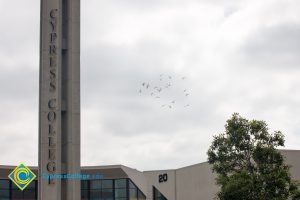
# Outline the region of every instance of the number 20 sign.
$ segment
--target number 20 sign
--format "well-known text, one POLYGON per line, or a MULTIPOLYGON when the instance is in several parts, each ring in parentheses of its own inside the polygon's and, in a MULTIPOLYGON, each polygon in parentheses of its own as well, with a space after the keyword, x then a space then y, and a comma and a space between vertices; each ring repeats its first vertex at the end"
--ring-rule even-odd
POLYGON ((159 183, 167 182, 168 180, 168 174, 164 173, 166 174, 160 174, 158 177, 159 179, 159 183))

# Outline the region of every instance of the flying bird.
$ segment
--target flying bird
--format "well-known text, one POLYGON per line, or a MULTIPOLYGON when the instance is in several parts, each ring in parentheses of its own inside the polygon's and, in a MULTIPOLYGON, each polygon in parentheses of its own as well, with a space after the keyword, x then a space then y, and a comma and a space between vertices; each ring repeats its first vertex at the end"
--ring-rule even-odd
POLYGON ((162 76, 163 78, 163 74, 160 74, 160 81, 164 80, 163 79, 162 76))
MULTIPOLYGON (((156 83, 154 82, 142 82, 142 87, 138 88, 139 93, 142 94, 149 95, 151 98, 156 99, 160 106, 165 108, 174 109, 178 107, 179 105, 183 107, 189 107, 190 105, 191 104, 184 103, 179 99, 177 99, 177 97, 173 95, 173 89, 177 90, 177 93, 181 91, 181 96, 186 97, 190 96, 190 92, 188 87, 184 88, 176 87, 177 86, 175 81, 187 80, 187 77, 182 75, 177 77, 178 76, 172 76, 168 74, 161 74, 159 75, 159 79, 160 80, 156 79, 156 83), (169 99, 169 103, 165 102, 161 102, 165 97, 169 99), (163 97, 160 95, 164 95, 163 97), (171 90, 172 88, 172 91, 168 91, 171 90)), ((180 83, 183 84, 183 82, 180 83)))

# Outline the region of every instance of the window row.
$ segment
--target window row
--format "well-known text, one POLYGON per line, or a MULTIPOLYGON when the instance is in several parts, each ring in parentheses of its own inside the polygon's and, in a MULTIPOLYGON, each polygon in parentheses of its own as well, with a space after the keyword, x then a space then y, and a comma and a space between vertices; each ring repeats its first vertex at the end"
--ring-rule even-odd
MULTIPOLYGON (((81 180, 81 199, 84 200, 145 200, 146 198, 145 196, 138 188, 130 179, 116 179, 114 180, 111 179, 107 180, 81 180)), ((33 181, 23 192, 13 183, 9 180, 0 180, 0 200, 37 200, 37 181, 33 181)))
POLYGON ((36 200, 37 198, 37 189, 36 191, 37 185, 37 181, 34 181, 30 183, 24 191, 22 191, 13 183, 9 180, 0 180, 0 200, 36 200))
POLYGON ((136 186, 130 179, 116 179, 114 180, 82 180, 81 183, 82 193, 81 191, 82 196, 81 199, 84 200, 145 200, 146 198, 145 196, 136 186))

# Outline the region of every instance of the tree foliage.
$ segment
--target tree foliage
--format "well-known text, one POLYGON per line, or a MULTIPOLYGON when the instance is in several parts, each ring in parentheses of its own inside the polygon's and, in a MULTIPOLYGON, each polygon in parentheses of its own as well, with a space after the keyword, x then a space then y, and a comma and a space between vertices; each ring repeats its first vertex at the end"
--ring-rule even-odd
POLYGON ((225 132, 215 136, 211 145, 207 153, 209 162, 212 166, 213 171, 217 174, 217 183, 220 187, 220 192, 217 194, 219 199, 224 200, 273 200, 300 199, 300 193, 298 188, 296 182, 292 180, 290 172, 290 166, 286 165, 283 157, 277 148, 284 146, 284 136, 279 130, 273 133, 269 133, 268 127, 265 121, 252 120, 250 121, 235 113, 227 122, 225 126, 225 132))

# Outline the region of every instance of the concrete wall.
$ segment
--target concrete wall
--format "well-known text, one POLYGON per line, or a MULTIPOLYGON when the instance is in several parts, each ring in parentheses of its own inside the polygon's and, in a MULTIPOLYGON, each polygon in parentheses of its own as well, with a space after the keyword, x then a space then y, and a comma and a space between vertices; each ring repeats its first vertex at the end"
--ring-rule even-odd
MULTIPOLYGON (((170 200, 208 200, 213 199, 218 191, 218 188, 215 183, 215 179, 216 175, 212 173, 210 165, 206 162, 186 167, 175 170, 169 170, 151 171, 143 172, 147 180, 148 189, 147 192, 147 196, 152 200, 152 186, 155 186, 164 196, 170 200), (158 175, 168 173, 168 182, 158 183, 158 175)), ((300 150, 280 150, 282 154, 285 158, 287 164, 291 166, 291 173, 294 180, 300 181, 300 150)))
POLYGON ((147 180, 147 186, 148 188, 146 196, 151 200, 153 199, 153 186, 157 188, 167 199, 171 200, 176 199, 175 186, 176 180, 175 171, 177 170, 161 170, 159 171, 150 171, 144 172, 144 174, 147 180), (163 175, 161 174, 167 174, 168 176, 168 180, 165 182, 159 182, 159 175, 163 175))
POLYGON ((215 195, 218 190, 218 188, 215 183, 215 176, 212 172, 209 164, 207 163, 202 163, 200 164, 199 164, 183 168, 176 170, 176 185, 177 199, 175 200, 208 200, 213 199, 215 195))
POLYGON ((293 179, 300 181, 300 151, 298 150, 281 150, 282 155, 285 157, 285 160, 287 164, 291 166, 291 169, 290 169, 293 179))
POLYGON ((152 190, 153 186, 157 188, 167 199, 172 200, 208 200, 213 199, 214 195, 218 191, 218 187, 215 184, 215 176, 211 173, 210 167, 208 163, 203 163, 195 165, 175 170, 171 170, 151 171, 144 172, 147 182, 148 188, 147 197, 152 200, 153 198, 152 190), (168 174, 168 180, 165 182, 159 183, 159 179, 158 177, 162 174, 168 174))

